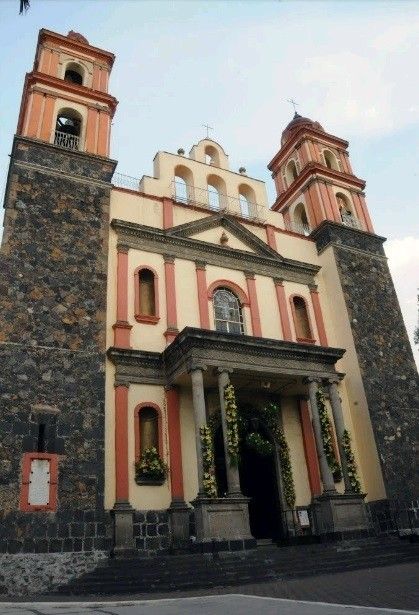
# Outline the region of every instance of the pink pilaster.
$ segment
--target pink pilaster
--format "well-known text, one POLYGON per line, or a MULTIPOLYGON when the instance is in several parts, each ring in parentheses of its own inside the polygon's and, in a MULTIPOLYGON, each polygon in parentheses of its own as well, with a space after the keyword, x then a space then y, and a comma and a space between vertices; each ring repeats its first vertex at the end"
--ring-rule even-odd
POLYGON ((113 326, 114 332, 114 346, 121 348, 130 348, 130 332, 132 327, 128 321, 128 246, 118 245, 117 248, 117 318, 116 322, 113 326))
POLYGON ((284 341, 293 341, 290 323, 287 303, 285 293, 285 291, 282 280, 278 279, 274 280, 276 290, 277 300, 280 317, 282 332, 284 341))
POLYGON ((316 286, 310 286, 310 293, 313 307, 318 334, 321 347, 322 346, 328 346, 328 342, 325 327, 320 303, 319 294, 316 286))
POLYGON ((197 261, 196 264, 196 277, 197 283, 198 301, 200 320, 200 327, 204 329, 210 329, 209 315, 208 302, 208 291, 206 277, 206 267, 205 263, 197 261))
POLYGON ((253 336, 262 337, 262 334, 260 317, 256 287, 255 277, 253 273, 246 272, 246 279, 247 283, 248 295, 250 304, 251 320, 252 324, 253 336))
POLYGON ((178 333, 177 320, 176 292, 175 275, 175 260, 173 256, 169 255, 164 255, 165 280, 166 302, 167 324, 167 328, 164 335, 165 335, 168 345, 175 339, 178 333))

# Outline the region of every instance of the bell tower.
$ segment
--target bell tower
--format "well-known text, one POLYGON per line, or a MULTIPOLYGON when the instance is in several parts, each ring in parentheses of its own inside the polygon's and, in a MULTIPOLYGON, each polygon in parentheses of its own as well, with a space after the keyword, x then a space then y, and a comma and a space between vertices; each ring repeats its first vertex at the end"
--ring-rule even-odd
POLYGON ((351 167, 347 150, 349 142, 325 132, 319 123, 301 116, 297 112, 282 134, 280 150, 268 165, 274 179, 277 192, 277 197, 272 209, 283 214, 285 225, 288 230, 299 233, 308 234, 326 220, 371 233, 374 232, 365 201, 364 188, 366 183, 354 175, 351 167))
POLYGON ((13 553, 29 551, 48 554, 76 552, 87 561, 94 550, 107 551, 111 544, 110 515, 104 511, 104 429, 106 334, 106 302, 111 181, 116 162, 109 158, 110 123, 118 101, 108 93, 108 80, 114 59, 113 54, 90 45, 82 35, 71 32, 66 36, 45 30, 40 30, 33 71, 26 75, 17 129, 13 143, 4 201, 4 231, 0 254, 0 433, 4 434, 0 448, 1 485, 0 500, 5 548, 13 553))
POLYGON ((111 122, 117 104, 116 99, 108 93, 109 78, 115 57, 112 53, 91 46, 85 37, 72 31, 65 36, 42 29, 39 34, 33 71, 26 75, 17 129, 18 135, 47 142, 62 147, 101 156, 109 156, 109 150, 111 122))

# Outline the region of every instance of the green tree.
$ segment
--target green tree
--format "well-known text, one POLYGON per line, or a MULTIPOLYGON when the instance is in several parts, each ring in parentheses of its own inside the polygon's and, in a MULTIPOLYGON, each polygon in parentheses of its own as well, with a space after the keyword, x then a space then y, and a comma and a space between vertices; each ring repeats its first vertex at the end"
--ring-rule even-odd
POLYGON ((28 10, 30 6, 30 0, 19 0, 20 4, 20 7, 19 14, 22 14, 28 10))

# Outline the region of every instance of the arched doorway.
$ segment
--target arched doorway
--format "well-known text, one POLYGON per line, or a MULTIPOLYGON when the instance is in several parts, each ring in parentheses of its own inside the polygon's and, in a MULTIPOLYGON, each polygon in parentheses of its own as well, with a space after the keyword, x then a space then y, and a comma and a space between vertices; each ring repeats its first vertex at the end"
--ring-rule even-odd
MULTIPOLYGON (((275 541, 283 538, 282 512, 279 493, 279 466, 276 447, 268 431, 258 418, 243 421, 240 431, 240 457, 239 470, 241 490, 244 495, 250 498, 249 507, 249 517, 251 533, 256 539, 270 539, 275 541), (269 454, 262 454, 247 443, 247 436, 251 433, 259 433, 264 440, 269 442, 273 451, 269 454)), ((214 431, 214 450, 216 477, 219 497, 223 497, 227 491, 227 482, 223 438, 221 426, 219 422, 214 431)))

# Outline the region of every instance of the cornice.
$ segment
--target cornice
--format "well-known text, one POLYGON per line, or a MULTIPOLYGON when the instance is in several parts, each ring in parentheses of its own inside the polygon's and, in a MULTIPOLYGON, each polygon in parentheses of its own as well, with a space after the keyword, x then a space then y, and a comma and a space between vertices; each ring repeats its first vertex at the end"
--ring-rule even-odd
POLYGON ((304 166, 296 181, 280 195, 277 198, 271 209, 274 211, 280 211, 286 206, 288 201, 296 195, 296 193, 304 188, 306 183, 310 181, 323 181, 328 178, 334 180, 334 184, 342 185, 342 187, 349 187, 356 188, 358 192, 365 188, 366 182, 351 174, 347 174, 340 171, 336 171, 324 166, 317 162, 311 162, 304 166))
POLYGON ((281 277, 286 280, 304 284, 314 283, 314 276, 321 270, 319 266, 283 258, 276 254, 269 256, 226 247, 187 237, 180 237, 164 230, 117 219, 112 219, 111 226, 118 235, 118 242, 125 244, 134 249, 148 250, 158 254, 170 254, 176 257, 191 261, 204 260, 207 264, 229 268, 241 271, 250 270, 258 274, 273 277, 281 277))
POLYGON ((37 48, 47 39, 54 41, 65 46, 79 51, 85 55, 86 53, 90 55, 94 54, 103 58, 106 59, 108 65, 112 67, 116 56, 113 53, 82 42, 64 35, 45 29, 41 29, 39 33, 37 48))

